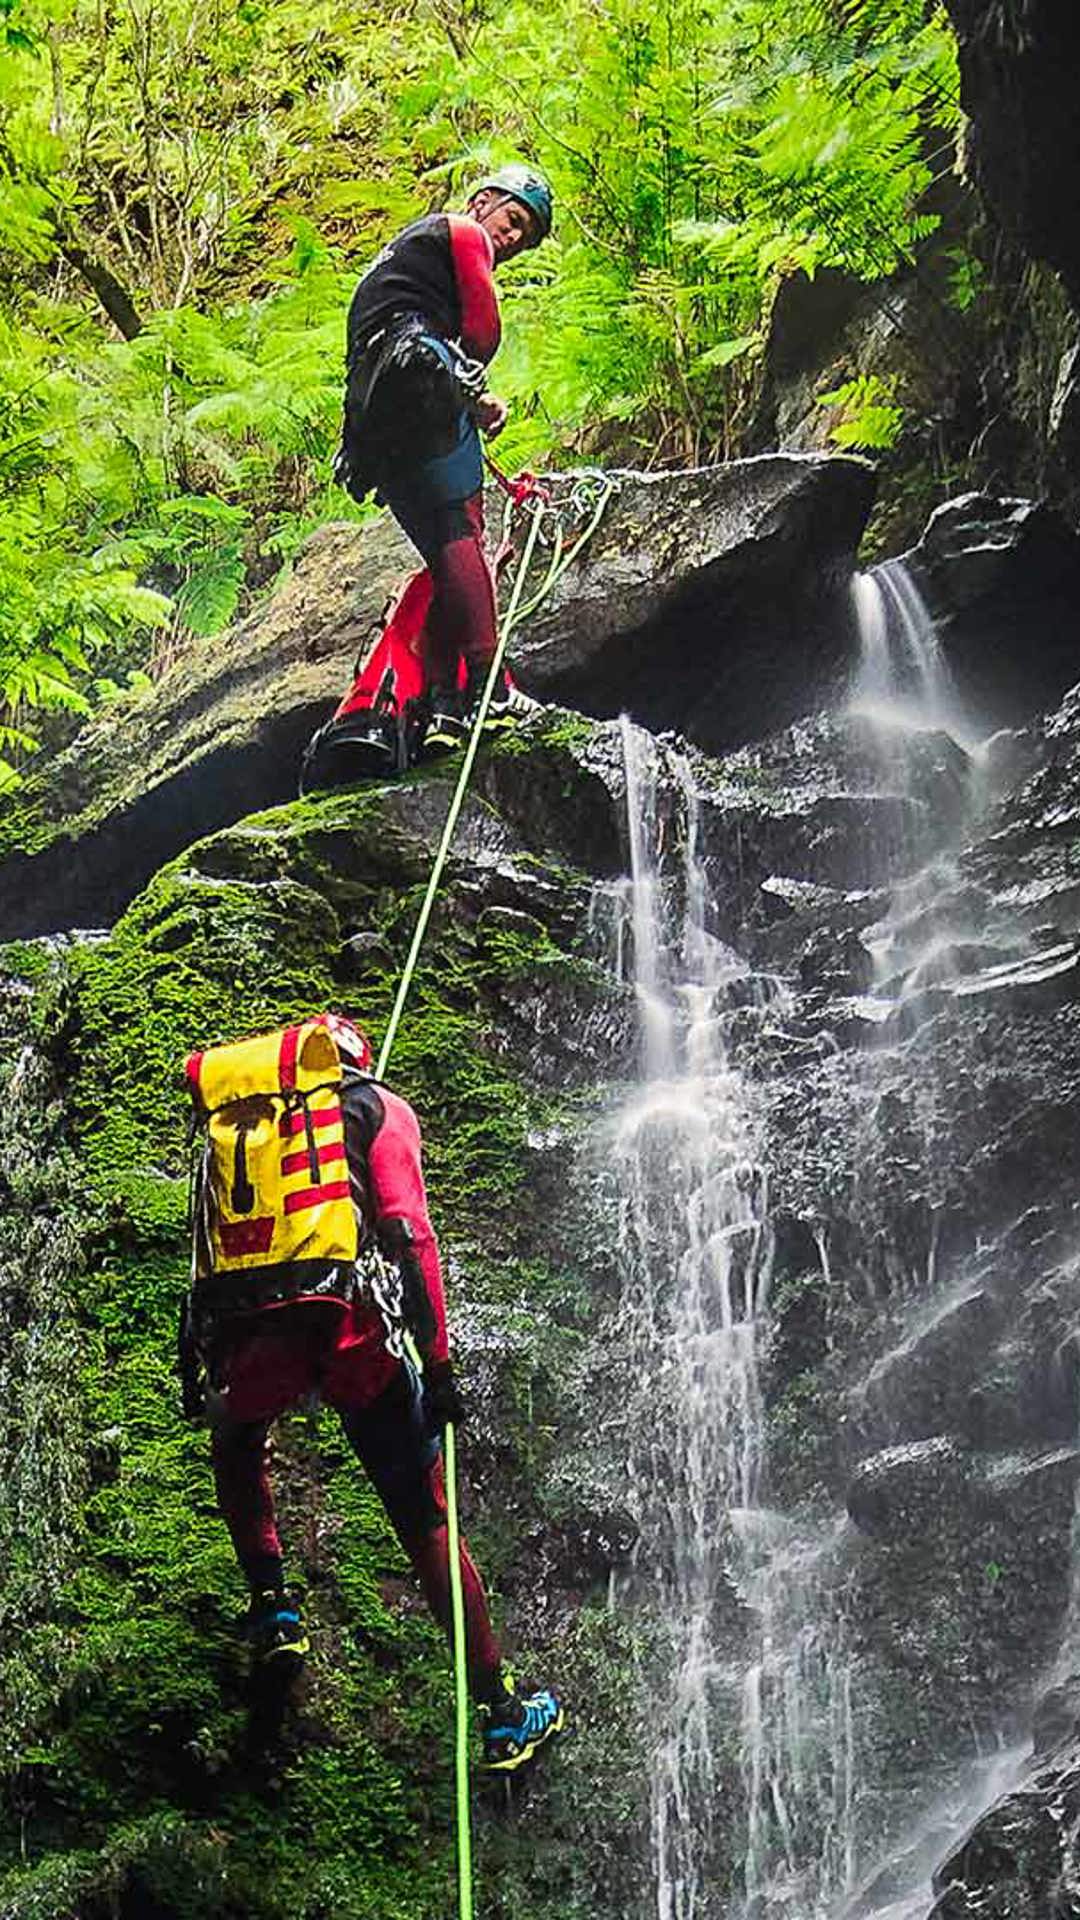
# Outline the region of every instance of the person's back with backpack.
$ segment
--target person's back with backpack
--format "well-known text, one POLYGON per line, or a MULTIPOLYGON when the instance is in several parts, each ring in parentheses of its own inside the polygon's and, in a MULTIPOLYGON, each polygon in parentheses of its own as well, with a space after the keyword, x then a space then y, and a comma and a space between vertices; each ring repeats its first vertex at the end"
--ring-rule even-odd
MULTIPOLYGON (((180 1359, 185 1413, 209 1420, 218 1503, 250 1590, 248 1630, 255 1662, 301 1661, 309 1646, 299 1608, 288 1591, 266 1458, 271 1422, 313 1392, 338 1412, 347 1439, 376 1488, 438 1621, 450 1630, 450 1573, 440 1433, 463 1414, 449 1356, 441 1266, 424 1190, 419 1126, 409 1103, 372 1078, 368 1041, 351 1020, 325 1013, 291 1028, 190 1056, 186 1072, 205 1141, 196 1187, 193 1280, 180 1325, 180 1359), (411 1339, 423 1363, 422 1383, 406 1351, 411 1339)), ((548 1688, 522 1698, 507 1681, 477 1569, 462 1542, 461 1562, 470 1691, 481 1715, 486 1764, 497 1769, 514 1769, 563 1725, 562 1705, 548 1688)))

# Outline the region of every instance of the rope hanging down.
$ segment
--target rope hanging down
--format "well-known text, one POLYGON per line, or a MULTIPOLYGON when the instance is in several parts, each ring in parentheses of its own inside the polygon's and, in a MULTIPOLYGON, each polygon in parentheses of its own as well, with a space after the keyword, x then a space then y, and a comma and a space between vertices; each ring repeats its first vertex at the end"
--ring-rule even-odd
MULTIPOLYGON (((545 599, 594 534, 617 484, 607 475, 582 476, 569 495, 570 508, 590 515, 583 531, 564 552, 561 514, 553 503, 551 489, 529 474, 511 482, 489 461, 492 472, 509 497, 503 537, 507 537, 514 510, 525 507, 531 523, 487 677, 376 1066, 376 1079, 384 1078, 451 845, 510 634, 545 599), (555 521, 550 539, 551 557, 540 588, 523 605, 522 596, 533 555, 547 517, 555 521)), ((471 1839, 468 1764, 469 1714, 464 1600, 461 1580, 455 1437, 452 1423, 444 1429, 444 1454, 455 1688, 455 1785, 459 1902, 460 1920, 473 1920, 471 1839)), ((412 1363, 422 1372, 415 1344, 407 1337, 412 1363)))
MULTIPOLYGON (((511 632, 542 603, 591 538, 616 487, 608 476, 599 476, 599 487, 591 503, 592 511, 585 528, 564 553, 561 517, 548 498, 536 493, 525 503, 531 524, 515 579, 507 612, 500 624, 498 639, 459 775, 376 1067, 376 1078, 384 1077, 469 782, 485 722, 511 632), (521 598, 533 553, 541 534, 544 520, 551 514, 555 520, 550 562, 540 588, 522 605, 521 598)), ((569 498, 571 506, 577 505, 585 496, 580 482, 569 498)))

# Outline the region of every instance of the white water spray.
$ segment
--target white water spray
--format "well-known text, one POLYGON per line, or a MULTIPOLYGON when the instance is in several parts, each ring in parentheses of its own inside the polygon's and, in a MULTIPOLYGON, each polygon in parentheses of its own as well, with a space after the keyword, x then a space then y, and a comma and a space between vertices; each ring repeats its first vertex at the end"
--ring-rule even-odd
POLYGON ((964 709, 930 615, 905 565, 897 560, 882 563, 870 573, 855 575, 851 591, 860 642, 860 661, 850 703, 852 710, 887 726, 901 726, 908 732, 939 731, 950 735, 966 752, 974 752, 979 740, 964 709))
POLYGON ((826 1894, 850 1877, 854 1773, 850 1678, 834 1608, 823 1598, 834 1541, 808 1538, 758 1505, 764 1434, 760 1365, 767 1334, 772 1248, 759 1122, 750 1087, 732 1065, 724 1039, 731 1003, 756 1005, 763 1019, 779 998, 777 983, 759 979, 706 925, 707 886, 698 846, 698 803, 688 765, 623 723, 633 874, 619 896, 622 956, 639 1004, 644 1079, 615 1124, 613 1167, 620 1197, 617 1251, 624 1279, 621 1319, 640 1401, 631 1411, 631 1474, 646 1560, 655 1578, 668 1651, 654 1709, 659 1729, 650 1771, 656 1920, 707 1920, 734 1912, 810 1920, 826 1894), (731 1899, 714 1872, 721 1842, 729 1857, 734 1825, 744 1828, 744 1886, 731 1899), (680 851, 663 862, 657 850, 666 836, 680 851))
POLYGON ((754 1498, 760 1463, 762 1415, 758 1368, 758 1320, 765 1310, 769 1273, 764 1174, 747 1093, 727 1061, 721 1036, 724 989, 747 974, 744 965, 704 925, 705 890, 697 853, 697 802, 684 765, 673 759, 683 850, 669 899, 660 872, 657 766, 652 742, 624 720, 622 730, 633 872, 621 904, 632 938, 632 979, 638 1001, 643 1058, 643 1081, 616 1121, 613 1144, 620 1204, 617 1251, 625 1281, 621 1318, 638 1376, 639 1407, 632 1414, 632 1480, 671 1653, 650 1788, 657 1920, 702 1920, 712 1912, 707 1880, 714 1829, 728 1820, 731 1780, 717 1751, 715 1733, 721 1703, 736 1686, 718 1616, 729 1597, 730 1507, 746 1507, 754 1498))
MULTIPOLYGON (((632 873, 617 894, 622 972, 636 990, 642 1047, 643 1080, 613 1126, 611 1170, 618 1187, 618 1255, 624 1283, 619 1325, 630 1354, 629 1449, 633 1499, 643 1538, 638 1567, 652 1576, 667 1649, 651 1703, 656 1733, 649 1776, 656 1920, 834 1920, 849 1913, 869 1834, 859 1840, 856 1803, 865 1676, 849 1645, 846 1616, 852 1533, 845 1516, 779 1515, 760 1506, 764 1442, 761 1367, 768 1340, 772 1248, 763 1122, 753 1086, 734 1067, 726 1041, 733 1007, 766 1020, 781 995, 709 931, 696 799, 689 764, 623 723, 632 873), (742 1886, 721 1880, 733 1857, 742 1859, 742 1886)), ((903 568, 892 564, 855 584, 863 654, 851 705, 872 721, 888 788, 911 802, 914 825, 927 780, 955 779, 963 797, 925 843, 913 832, 909 873, 870 939, 882 1021, 929 989, 953 991, 986 931, 965 919, 950 831, 980 801, 977 737, 955 693, 932 626, 903 568)), ((874 1059, 864 1057, 868 1116, 876 1109, 874 1059)), ((926 1259, 925 1290, 936 1296, 935 1246, 926 1259)), ((928 1147, 934 1126, 932 1088, 925 1095, 928 1147)), ((828 1248, 823 1237, 818 1250, 828 1278, 828 1248)))

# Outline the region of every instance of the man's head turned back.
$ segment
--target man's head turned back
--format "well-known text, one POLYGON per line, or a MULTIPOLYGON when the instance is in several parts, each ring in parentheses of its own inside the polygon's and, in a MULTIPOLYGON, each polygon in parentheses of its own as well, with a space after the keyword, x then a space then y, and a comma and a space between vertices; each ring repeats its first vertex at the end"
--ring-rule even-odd
POLYGON ((550 233, 552 217, 552 195, 547 181, 538 172, 518 164, 509 164, 491 174, 474 188, 467 203, 467 213, 486 229, 494 249, 496 265, 508 261, 524 250, 538 245, 550 233))

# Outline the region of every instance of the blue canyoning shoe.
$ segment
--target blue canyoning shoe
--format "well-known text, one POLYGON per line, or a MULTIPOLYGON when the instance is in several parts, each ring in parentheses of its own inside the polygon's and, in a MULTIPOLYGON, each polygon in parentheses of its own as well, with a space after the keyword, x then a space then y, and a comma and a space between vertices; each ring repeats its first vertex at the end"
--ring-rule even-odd
POLYGON ((532 1759, 540 1747, 562 1730, 565 1720, 564 1710, 558 1696, 549 1689, 543 1689, 524 1697, 510 1690, 501 1700, 479 1706, 483 1749, 483 1765, 486 1771, 513 1771, 532 1759))
POLYGON ((263 1665, 282 1656, 290 1656, 297 1661, 308 1653, 310 1644, 297 1604, 289 1597, 270 1588, 253 1595, 246 1623, 246 1632, 255 1665, 263 1665))

